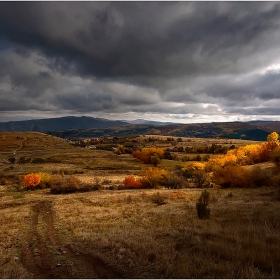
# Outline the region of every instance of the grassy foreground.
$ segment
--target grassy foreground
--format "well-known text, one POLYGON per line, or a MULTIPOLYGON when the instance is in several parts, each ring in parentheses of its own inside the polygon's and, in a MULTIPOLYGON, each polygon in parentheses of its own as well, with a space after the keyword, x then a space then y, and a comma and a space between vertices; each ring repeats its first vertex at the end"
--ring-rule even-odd
POLYGON ((23 192, 20 197, 13 193, 9 193, 1 186, 0 201, 1 238, 0 251, 0 278, 7 278, 280 278, 280 206, 275 189, 267 188, 244 190, 210 190, 211 196, 210 210, 212 215, 209 220, 198 220, 195 205, 201 189, 164 190, 98 191, 84 194, 50 195, 47 190, 23 192), (155 195, 159 195, 165 200, 165 204, 158 206, 155 202, 155 195))

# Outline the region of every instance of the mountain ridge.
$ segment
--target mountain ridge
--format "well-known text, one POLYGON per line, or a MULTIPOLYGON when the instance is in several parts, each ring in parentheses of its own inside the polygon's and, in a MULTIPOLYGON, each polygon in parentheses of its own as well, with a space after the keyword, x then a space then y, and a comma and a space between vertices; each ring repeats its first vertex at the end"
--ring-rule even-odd
POLYGON ((155 121, 151 121, 143 119, 135 119, 137 120, 128 121, 124 121, 127 122, 131 124, 146 124, 165 125, 172 124, 175 122, 165 122, 155 121))
POLYGON ((96 118, 84 116, 80 117, 69 116, 65 117, 22 121, 0 122, 0 131, 30 131, 45 132, 59 137, 76 139, 83 138, 110 136, 117 137, 122 136, 146 134, 157 135, 167 135, 181 137, 212 138, 228 138, 250 140, 265 141, 269 133, 273 131, 280 132, 280 121, 256 121, 242 122, 238 121, 234 122, 222 122, 200 123, 183 124, 175 123, 165 123, 154 121, 147 121, 143 119, 138 119, 134 121, 130 121, 110 120, 102 118, 96 118))
POLYGON ((127 122, 119 121, 114 121, 101 118, 96 118, 83 116, 79 117, 71 116, 54 118, 40 119, 36 119, 32 120, 18 121, 0 122, 0 131, 35 131, 39 132, 54 131, 72 129, 91 129, 111 127, 125 125, 129 124, 127 122))
POLYGON ((130 124, 122 126, 102 129, 95 129, 59 131, 51 133, 53 135, 64 138, 79 139, 83 138, 106 137, 119 137, 133 135, 160 135, 180 137, 210 138, 224 138, 239 139, 261 141, 266 141, 269 134, 273 131, 280 132, 280 123, 274 124, 274 128, 279 127, 279 129, 273 129, 265 126, 265 123, 255 125, 247 122, 221 122, 223 123, 214 122, 212 123, 180 124, 161 125, 141 124, 130 124))

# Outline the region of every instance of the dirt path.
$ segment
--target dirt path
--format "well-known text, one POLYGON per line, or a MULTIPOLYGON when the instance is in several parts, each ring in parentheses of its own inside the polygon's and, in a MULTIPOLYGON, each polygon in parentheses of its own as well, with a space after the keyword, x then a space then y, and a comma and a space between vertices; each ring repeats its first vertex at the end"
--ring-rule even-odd
MULTIPOLYGON (((14 149, 13 152, 0 152, 0 154, 9 154, 13 153, 14 156, 17 152, 18 151, 22 148, 24 143, 27 139, 27 137, 24 137, 24 138, 21 144, 18 148, 14 149)), ((21 170, 21 166, 17 164, 14 164, 13 167, 14 171, 19 171, 21 170)), ((8 159, 6 159, 5 162, 9 164, 10 163, 8 159)))
POLYGON ((55 229, 53 220, 52 201, 48 200, 44 200, 36 203, 33 207, 32 219, 30 225, 30 227, 21 248, 21 260, 28 271, 32 274, 33 278, 41 279, 68 278, 68 279, 81 278, 123 278, 121 274, 117 271, 103 262, 100 258, 81 252, 72 250, 68 245, 64 244, 58 237, 55 229))
POLYGON ((23 146, 23 144, 27 139, 27 137, 24 137, 23 142, 22 140, 21 146, 14 150, 16 151, 20 150, 23 146))
POLYGON ((23 144, 27 139, 25 136, 22 142, 18 148, 11 150, 13 151, 4 152, 0 151, 0 154, 8 154, 15 153, 21 149, 22 147, 23 149, 23 144))

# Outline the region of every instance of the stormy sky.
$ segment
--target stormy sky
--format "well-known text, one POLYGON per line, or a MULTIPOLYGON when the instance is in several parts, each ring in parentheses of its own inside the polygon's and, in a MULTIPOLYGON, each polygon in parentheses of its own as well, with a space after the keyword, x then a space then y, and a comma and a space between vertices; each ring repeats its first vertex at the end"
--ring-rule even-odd
POLYGON ((89 116, 123 120, 141 119, 190 123, 196 122, 266 120, 280 120, 280 2, 0 2, 0 121, 4 121, 65 116, 89 116))

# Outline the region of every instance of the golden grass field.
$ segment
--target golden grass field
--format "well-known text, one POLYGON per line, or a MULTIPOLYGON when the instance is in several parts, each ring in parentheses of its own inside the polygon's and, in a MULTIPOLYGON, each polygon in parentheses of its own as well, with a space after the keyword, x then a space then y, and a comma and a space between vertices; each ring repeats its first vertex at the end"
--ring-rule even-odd
MULTIPOLYGON (((197 218, 196 203, 202 189, 190 189, 186 188, 177 190, 160 189, 142 190, 103 190, 81 193, 58 195, 50 194, 48 189, 32 191, 18 190, 9 185, 0 185, 0 192, 0 278, 24 278, 166 278, 280 278, 280 218, 279 189, 270 187, 262 187, 254 189, 209 189, 211 214, 209 220, 201 220, 197 218), (159 206, 153 201, 156 195, 165 200, 165 204, 159 206)), ((35 133, 16 133, 21 139, 17 139, 10 133, 0 133, 1 172, 5 174, 23 175, 32 172, 51 172, 56 170, 83 171, 83 173, 74 175, 80 179, 89 182, 98 178, 108 184, 121 184, 126 175, 139 175, 144 166, 129 155, 116 155, 110 151, 89 150, 71 147, 63 140, 35 133), (12 165, 6 162, 16 148, 16 159, 22 156, 33 157, 52 158, 55 163, 28 164, 16 164, 13 169, 7 168, 12 165)))

